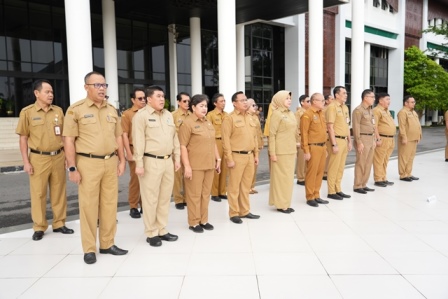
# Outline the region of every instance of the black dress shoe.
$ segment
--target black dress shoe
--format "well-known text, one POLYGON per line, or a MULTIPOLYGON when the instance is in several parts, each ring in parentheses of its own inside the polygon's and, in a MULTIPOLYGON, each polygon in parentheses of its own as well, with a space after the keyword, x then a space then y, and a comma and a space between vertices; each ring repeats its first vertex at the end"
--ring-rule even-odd
POLYGON ((385 187, 389 186, 383 181, 379 181, 374 183, 375 186, 385 187))
POLYGON ((140 210, 140 214, 143 214, 143 208, 141 206, 140 210))
POLYGON ((243 216, 240 217, 242 218, 255 219, 259 219, 260 217, 259 215, 255 215, 249 212, 247 215, 243 216))
POLYGON ((307 200, 307 201, 306 203, 310 206, 314 207, 318 207, 319 206, 317 202, 313 199, 314 200, 307 200))
POLYGON ((288 208, 288 209, 290 212, 294 212, 296 211, 292 208, 288 208))
POLYGON ((276 210, 282 213, 289 214, 292 212, 288 209, 278 209, 276 210))
POLYGON ((206 223, 204 224, 200 224, 201 227, 206 230, 212 230, 214 229, 213 225, 209 224, 211 223, 206 223))
POLYGON ((343 198, 351 198, 351 195, 348 195, 344 193, 341 191, 342 192, 337 192, 335 193, 343 198))
POLYGON ((394 184, 394 182, 391 182, 387 180, 383 182, 389 186, 395 185, 394 184))
POLYGON ((171 242, 178 240, 178 236, 177 235, 173 235, 173 234, 168 233, 166 234, 158 237, 161 239, 161 240, 171 242))
POLYGON ((353 191, 361 194, 367 194, 367 190, 366 192, 363 188, 356 188, 358 189, 354 189, 353 191))
POLYGON ((411 179, 414 180, 419 180, 419 178, 414 176, 410 176, 411 179))
POLYGON ((411 179, 413 178, 407 177, 404 178, 400 178, 400 180, 410 182, 414 181, 411 179))
POLYGON ((197 226, 189 226, 189 229, 196 233, 203 233, 204 231, 204 229, 199 225, 195 225, 197 226))
POLYGON ((448 159, 445 159, 445 162, 448 162, 448 159))
POLYGON ((343 197, 339 196, 341 195, 335 194, 329 194, 328 193, 327 198, 329 198, 337 200, 343 200, 343 197))
POLYGON ((327 180, 327 176, 323 176, 322 180, 323 178, 323 180, 327 180))
POLYGON ((182 203, 185 208, 187 205, 187 203, 185 202, 183 203, 182 203))
POLYGON ((53 229, 53 232, 59 232, 63 234, 73 234, 74 232, 75 231, 66 227, 67 226, 63 226, 56 229, 53 229))
POLYGON ((36 231, 33 233, 32 240, 37 241, 42 239, 44 235, 44 232, 42 231, 36 231))
POLYGON ((92 264, 96 263, 97 259, 96 261, 96 256, 94 252, 88 252, 90 253, 85 253, 84 256, 84 262, 87 264, 92 264))
POLYGON ((141 215, 137 208, 134 208, 130 209, 130 214, 131 218, 137 219, 135 218, 141 218, 141 215))
POLYGON ((211 196, 211 200, 212 200, 216 202, 221 202, 221 198, 218 196, 211 196))
POLYGON ((161 241, 160 237, 156 236, 151 238, 149 237, 148 236, 146 240, 150 245, 151 246, 156 247, 160 247, 162 245, 162 241, 161 241))
POLYGON ((320 204, 328 204, 329 202, 329 201, 321 199, 322 198, 316 198, 315 201, 320 204))
POLYGON ((227 200, 228 199, 227 195, 219 195, 219 198, 222 199, 227 200))
POLYGON ((184 208, 184 207, 183 203, 179 203, 175 204, 176 209, 181 210, 185 209, 184 208))
POLYGON ((101 249, 98 251, 102 254, 122 255, 124 255, 128 253, 128 250, 125 250, 121 249, 115 245, 112 245, 110 248, 106 249, 101 249))
POLYGON ((304 186, 305 185, 305 181, 298 181, 297 179, 297 184, 300 185, 304 186))
POLYGON ((230 220, 234 223, 239 224, 243 223, 243 222, 240 217, 236 216, 232 216, 234 217, 230 217, 230 220))
POLYGON ((363 190, 365 191, 372 192, 376 190, 368 187, 364 187, 363 190))

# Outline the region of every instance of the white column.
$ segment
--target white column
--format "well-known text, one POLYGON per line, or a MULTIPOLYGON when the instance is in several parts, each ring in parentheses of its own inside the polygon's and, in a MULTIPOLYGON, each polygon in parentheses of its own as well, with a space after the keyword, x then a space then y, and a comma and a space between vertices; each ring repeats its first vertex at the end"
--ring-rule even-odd
POLYGON ((347 5, 339 5, 338 8, 338 14, 336 14, 335 39, 335 72, 335 86, 345 86, 346 81, 345 80, 346 56, 346 51, 345 47, 347 35, 346 37, 346 15, 347 5))
POLYGON ((218 10, 218 36, 219 40, 218 47, 219 81, 219 92, 223 94, 226 100, 226 104, 225 111, 233 111, 233 105, 231 101, 231 97, 236 91, 236 29, 235 22, 236 24, 235 0, 218 0, 217 6, 218 10))
POLYGON ((92 45, 91 36, 90 5, 89 0, 65 0, 65 10, 67 41, 68 70, 70 97, 70 104, 86 97, 86 92, 84 88, 84 76, 93 70, 92 45))
POLYGON ((370 43, 365 43, 364 48, 364 89, 366 89, 370 88, 370 57, 371 47, 370 43))
POLYGON ((170 96, 169 94, 170 104, 173 105, 177 110, 178 105, 176 100, 176 96, 178 93, 177 60, 177 33, 175 24, 170 24, 168 27, 168 39, 169 61, 169 68, 170 84, 169 82, 170 88, 170 96))
POLYGON ((323 0, 308 0, 309 10, 309 32, 308 75, 309 80, 308 84, 310 97, 315 92, 323 93, 323 0))
POLYGON ((196 17, 190 17, 190 26, 191 48, 191 96, 198 94, 203 94, 202 83, 202 72, 201 39, 201 35, 200 18, 196 17))
POLYGON ((238 25, 236 25, 236 58, 237 80, 237 90, 240 91, 245 91, 245 43, 244 34, 245 32, 243 23, 238 25))
MULTIPOLYGON (((422 3, 422 31, 428 29, 428 0, 423 0, 422 3)), ((427 49, 427 33, 422 33, 422 36, 420 40, 420 49, 423 51, 427 49)), ((400 5, 400 9, 402 9, 400 5)))
POLYGON ((364 72, 363 68, 364 62, 364 1, 351 1, 352 7, 352 37, 351 44, 352 48, 351 59, 351 108, 352 110, 358 106, 361 102, 361 94, 363 90, 364 80, 364 72))
POLYGON ((107 93, 109 97, 108 102, 113 105, 117 108, 119 108, 119 93, 118 78, 117 55, 116 29, 115 22, 115 2, 112 0, 102 0, 103 22, 103 33, 104 55, 105 74, 106 81, 109 85, 107 93))

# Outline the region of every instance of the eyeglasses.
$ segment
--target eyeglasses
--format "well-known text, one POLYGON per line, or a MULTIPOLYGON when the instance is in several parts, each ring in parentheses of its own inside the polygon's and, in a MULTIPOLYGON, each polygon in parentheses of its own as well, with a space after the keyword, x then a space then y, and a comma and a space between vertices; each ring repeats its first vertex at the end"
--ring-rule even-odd
POLYGON ((95 90, 96 89, 102 88, 101 87, 105 89, 106 88, 108 88, 108 84, 106 83, 95 83, 91 84, 87 84, 85 85, 90 85, 94 86, 95 90))
POLYGON ((189 103, 191 101, 189 100, 183 100, 180 102, 185 103, 189 103))
POLYGON ((136 100, 142 101, 146 101, 146 98, 144 97, 139 97, 135 99, 138 99, 136 100))
POLYGON ((408 103, 415 104, 417 102, 413 101, 408 101, 408 103))
POLYGON ((240 102, 246 102, 249 100, 247 99, 241 99, 236 101, 240 102))

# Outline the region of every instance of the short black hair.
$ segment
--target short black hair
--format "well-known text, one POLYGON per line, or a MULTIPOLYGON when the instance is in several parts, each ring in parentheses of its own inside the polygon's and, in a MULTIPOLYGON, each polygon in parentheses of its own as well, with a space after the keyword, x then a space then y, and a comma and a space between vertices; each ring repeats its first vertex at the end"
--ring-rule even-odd
POLYGON ((151 97, 154 93, 155 91, 159 91, 164 92, 164 91, 161 87, 156 85, 153 85, 146 88, 146 90, 145 95, 146 93, 146 97, 151 97))
POLYGON ((130 95, 131 98, 135 99, 136 97, 136 92, 140 91, 144 93, 146 92, 141 88, 135 88, 131 94, 130 95))
POLYGON ((193 113, 192 106, 195 106, 204 101, 206 101, 208 107, 209 100, 208 96, 204 94, 195 94, 191 99, 190 105, 189 106, 189 110, 193 113))
POLYGON ((90 77, 90 76, 94 75, 98 75, 104 77, 104 75, 96 71, 92 71, 88 73, 87 73, 84 78, 84 81, 86 85, 87 83, 87 82, 90 77))
POLYGON ((241 94, 244 94, 244 92, 240 91, 237 92, 232 95, 232 102, 235 102, 237 100, 237 96, 241 94))
POLYGON ((190 98, 190 95, 186 92, 180 92, 176 97, 176 99, 178 102, 181 101, 182 97, 182 95, 187 96, 190 98))
POLYGON ((338 94, 341 89, 347 89, 343 86, 337 86, 335 87, 334 87, 333 91, 333 95, 335 98, 337 93, 338 94))
POLYGON ((405 105, 405 103, 411 98, 415 98, 411 95, 406 95, 403 99, 403 105, 405 105))
POLYGON ((46 83, 50 85, 51 87, 51 83, 48 80, 44 79, 40 79, 33 82, 33 91, 38 90, 36 91, 41 91, 42 87, 43 84, 46 83))
POLYGON ((382 92, 381 93, 377 93, 375 99, 375 104, 378 104, 380 99, 390 96, 388 93, 382 92))
POLYGON ((366 89, 362 92, 361 99, 364 99, 364 97, 372 93, 375 93, 370 89, 366 89))
POLYGON ((299 99, 300 103, 301 103, 307 98, 308 98, 310 97, 306 94, 304 94, 300 96, 299 99))
POLYGON ((220 93, 215 93, 212 98, 212 102, 215 103, 217 103, 219 97, 224 97, 224 95, 220 93))

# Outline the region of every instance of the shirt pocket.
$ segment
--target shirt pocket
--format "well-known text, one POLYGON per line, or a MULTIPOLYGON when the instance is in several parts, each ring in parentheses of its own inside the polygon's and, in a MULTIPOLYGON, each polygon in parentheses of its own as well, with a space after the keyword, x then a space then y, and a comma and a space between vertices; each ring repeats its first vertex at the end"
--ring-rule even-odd
POLYGON ((106 118, 108 125, 108 129, 111 131, 115 131, 116 126, 117 122, 117 118, 114 116, 109 116, 106 118))
POLYGON ((31 126, 35 127, 38 126, 44 125, 45 122, 44 119, 36 119, 31 121, 31 126))
POLYGON ((87 118, 81 118, 79 121, 80 124, 83 125, 88 125, 95 124, 97 121, 95 117, 89 117, 87 118))

